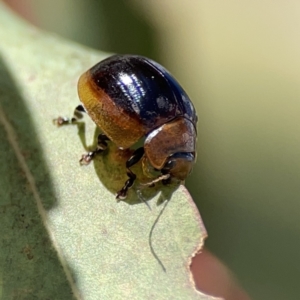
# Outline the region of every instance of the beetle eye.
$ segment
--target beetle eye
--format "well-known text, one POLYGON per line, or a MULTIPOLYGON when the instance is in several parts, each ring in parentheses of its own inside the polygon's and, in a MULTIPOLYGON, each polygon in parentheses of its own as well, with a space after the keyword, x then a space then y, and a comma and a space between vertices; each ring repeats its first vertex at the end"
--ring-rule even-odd
POLYGON ((174 160, 169 160, 166 164, 164 168, 165 169, 171 169, 175 167, 176 163, 176 161, 174 160))
POLYGON ((176 160, 170 159, 170 160, 166 162, 164 168, 161 170, 162 174, 167 174, 171 171, 170 170, 174 168, 176 164, 176 160))

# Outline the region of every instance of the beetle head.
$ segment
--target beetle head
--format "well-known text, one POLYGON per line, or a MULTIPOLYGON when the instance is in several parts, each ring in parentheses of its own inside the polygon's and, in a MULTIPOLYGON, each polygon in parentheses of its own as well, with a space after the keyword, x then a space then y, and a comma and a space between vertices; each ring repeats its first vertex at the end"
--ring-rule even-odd
POLYGON ((196 133, 195 128, 191 121, 188 120, 183 117, 179 117, 153 130, 146 138, 144 145, 145 153, 145 157, 143 165, 144 173, 149 174, 151 170, 159 171, 164 175, 170 174, 169 179, 173 178, 181 181, 185 180, 191 171, 196 157, 196 133))

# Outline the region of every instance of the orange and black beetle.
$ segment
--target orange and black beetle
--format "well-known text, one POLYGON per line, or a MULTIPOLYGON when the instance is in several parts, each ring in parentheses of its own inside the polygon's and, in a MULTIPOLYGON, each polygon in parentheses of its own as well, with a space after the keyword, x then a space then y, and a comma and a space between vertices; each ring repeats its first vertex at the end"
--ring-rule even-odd
POLYGON ((76 121, 76 115, 86 112, 103 132, 99 135, 97 149, 82 156, 81 163, 86 164, 90 162, 94 155, 103 151, 107 146, 107 141, 112 141, 121 149, 128 149, 145 136, 144 146, 135 150, 132 156, 126 163, 128 179, 121 190, 117 194, 118 199, 125 199, 128 189, 132 186, 137 176, 129 168, 142 159, 144 173, 149 174, 152 170, 159 171, 160 175, 148 184, 152 186, 155 182, 162 181, 165 185, 173 179, 183 182, 191 171, 196 157, 196 133, 197 116, 193 104, 183 89, 167 70, 157 63, 147 58, 135 55, 114 55, 100 62, 80 76, 78 84, 78 92, 82 105, 77 106, 73 119, 59 118, 55 121, 60 125, 76 121))

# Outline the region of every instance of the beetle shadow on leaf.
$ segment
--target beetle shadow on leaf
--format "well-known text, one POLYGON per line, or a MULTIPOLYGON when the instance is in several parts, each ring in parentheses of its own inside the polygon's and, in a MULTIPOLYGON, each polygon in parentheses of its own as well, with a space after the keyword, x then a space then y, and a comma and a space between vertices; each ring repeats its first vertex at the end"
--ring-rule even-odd
MULTIPOLYGON (((152 187, 146 187, 148 186, 141 187, 140 182, 148 182, 152 179, 147 178, 143 173, 142 168, 140 163, 138 163, 130 169, 137 175, 137 179, 132 189, 128 191, 127 199, 121 200, 131 205, 136 204, 143 204, 143 202, 151 209, 148 203, 150 200, 159 194, 159 196, 156 205, 162 207, 151 227, 148 239, 150 250, 155 259, 165 273, 167 271, 163 263, 154 249, 152 241, 153 237, 153 233, 157 224, 162 216, 173 194, 179 186, 178 184, 171 184, 165 187, 161 182, 152 187)), ((106 188, 114 195, 120 190, 128 178, 126 174, 126 161, 130 158, 134 151, 133 149, 119 150, 113 142, 109 142, 108 147, 104 152, 96 156, 93 160, 94 168, 99 179, 106 188)), ((83 146, 86 151, 91 151, 95 149, 97 144, 97 138, 100 132, 99 128, 96 127, 93 140, 93 144, 88 147, 85 134, 85 125, 82 121, 77 123, 78 129, 78 135, 83 146)))
MULTIPOLYGON (((103 153, 96 155, 92 162, 94 166, 97 175, 102 184, 114 195, 123 187, 128 177, 126 173, 126 162, 132 155, 135 149, 130 149, 120 150, 116 145, 111 142, 108 142, 108 147, 103 153)), ((145 186, 142 185, 152 180, 144 175, 141 162, 139 162, 130 169, 138 176, 133 187, 128 192, 127 198, 121 201, 131 205, 136 204, 140 204, 144 202, 148 205, 148 201, 149 201, 160 193, 156 205, 161 205, 165 200, 170 200, 174 191, 175 191, 180 185, 172 184, 165 186, 160 182, 153 187, 145 186)), ((87 146, 87 143, 85 135, 85 124, 81 122, 77 124, 78 128, 78 135, 83 146, 86 151, 91 151, 95 149, 97 144, 97 137, 101 131, 96 126, 92 146, 87 146)))

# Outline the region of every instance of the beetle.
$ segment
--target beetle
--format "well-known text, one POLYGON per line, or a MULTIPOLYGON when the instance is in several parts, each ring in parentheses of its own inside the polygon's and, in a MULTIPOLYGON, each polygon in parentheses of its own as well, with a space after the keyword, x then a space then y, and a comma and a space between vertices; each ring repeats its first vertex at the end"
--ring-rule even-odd
POLYGON ((74 123, 81 117, 83 112, 87 113, 102 132, 99 136, 96 149, 83 155, 80 161, 81 164, 88 164, 96 154, 100 153, 106 149, 110 140, 120 149, 126 149, 130 148, 144 137, 143 147, 137 148, 126 163, 126 167, 128 179, 117 194, 116 199, 125 199, 129 188, 133 186, 136 176, 130 168, 142 159, 143 173, 149 177, 156 171, 160 174, 145 185, 152 186, 161 180, 164 185, 174 181, 183 182, 191 171, 196 159, 197 116, 194 106, 184 90, 171 74, 161 65, 146 57, 135 55, 114 55, 101 61, 81 75, 78 82, 78 94, 82 104, 75 108, 73 119, 59 117, 56 121, 57 125, 74 123))

